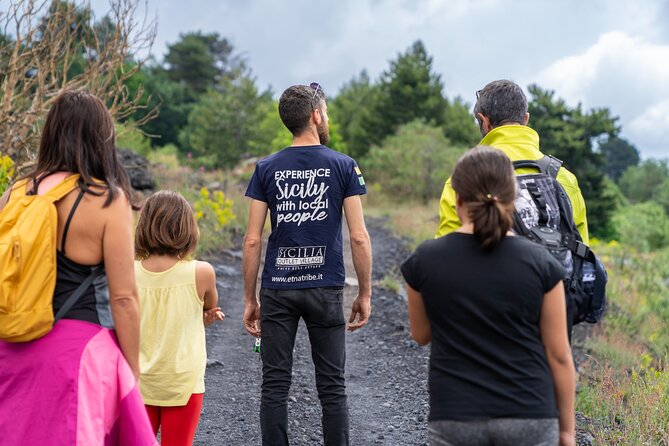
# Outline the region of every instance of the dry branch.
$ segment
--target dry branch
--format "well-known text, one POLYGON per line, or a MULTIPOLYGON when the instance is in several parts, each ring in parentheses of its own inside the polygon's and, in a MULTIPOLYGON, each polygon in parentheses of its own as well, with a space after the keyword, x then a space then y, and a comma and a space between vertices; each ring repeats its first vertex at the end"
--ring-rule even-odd
MULTIPOLYGON (((11 0, 8 10, 0 13, 0 153, 12 157, 19 170, 29 165, 35 158, 41 124, 52 102, 63 89, 85 89, 101 98, 108 106, 114 119, 124 119, 146 104, 141 102, 144 91, 141 87, 132 94, 128 89, 125 82, 136 73, 148 59, 151 46, 155 38, 156 20, 149 20, 145 10, 139 14, 139 0, 110 0, 110 11, 101 21, 96 21, 88 3, 41 0, 11 0)), ((155 110, 143 117, 144 122, 155 115, 155 110)))

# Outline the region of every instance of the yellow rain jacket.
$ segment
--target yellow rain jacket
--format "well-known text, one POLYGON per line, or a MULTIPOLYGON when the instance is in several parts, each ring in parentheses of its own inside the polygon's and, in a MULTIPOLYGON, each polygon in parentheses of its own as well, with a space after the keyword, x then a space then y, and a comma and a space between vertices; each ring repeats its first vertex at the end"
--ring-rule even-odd
MULTIPOLYGON (((482 139, 479 145, 494 147, 504 152, 512 161, 523 160, 534 160, 542 158, 544 154, 539 150, 539 135, 532 129, 526 126, 518 125, 503 125, 492 130, 482 139)), ((587 224, 585 203, 576 178, 570 171, 563 167, 558 171, 557 180, 564 188, 571 201, 573 212, 573 217, 578 230, 585 244, 589 244, 589 237, 587 224)), ((461 225, 455 209, 456 200, 454 191, 451 185, 451 177, 446 182, 441 196, 439 209, 440 219, 439 225, 435 238, 445 235, 458 229, 461 225)), ((531 168, 521 168, 516 171, 520 174, 536 172, 531 168)))

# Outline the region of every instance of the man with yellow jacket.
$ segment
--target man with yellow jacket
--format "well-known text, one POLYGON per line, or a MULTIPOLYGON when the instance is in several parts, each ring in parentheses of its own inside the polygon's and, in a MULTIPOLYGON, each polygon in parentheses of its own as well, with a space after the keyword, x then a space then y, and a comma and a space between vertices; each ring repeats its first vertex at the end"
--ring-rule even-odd
MULTIPOLYGON (((536 160, 545 156, 539 149, 539 135, 532 129, 527 126, 529 118, 527 99, 521 88, 516 84, 508 80, 497 80, 490 83, 476 93, 477 101, 474 107, 474 114, 478 122, 483 138, 479 145, 494 147, 504 152, 512 161, 523 160, 536 160)), ((558 170, 557 180, 564 188, 571 202, 574 221, 584 243, 589 243, 585 204, 575 176, 563 167, 558 170)), ((455 209, 456 197, 449 178, 446 182, 440 200, 440 222, 435 238, 445 235, 458 229, 461 225, 455 209)), ((519 168, 516 172, 520 174, 536 172, 533 168, 519 168)))

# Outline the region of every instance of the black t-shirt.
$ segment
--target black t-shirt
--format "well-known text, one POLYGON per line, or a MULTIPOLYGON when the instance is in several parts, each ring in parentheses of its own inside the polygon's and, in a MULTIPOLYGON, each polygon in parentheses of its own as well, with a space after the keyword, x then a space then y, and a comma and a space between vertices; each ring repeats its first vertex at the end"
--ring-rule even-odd
POLYGON ((424 242, 400 267, 408 284, 422 294, 432 334, 429 380, 430 406, 430 420, 480 420, 500 417, 519 418, 551 418, 557 416, 553 382, 540 335, 539 323, 544 294, 553 288, 564 275, 563 267, 542 247, 524 238, 515 236, 505 237, 495 249, 485 252, 473 234, 453 233, 440 238, 424 242))

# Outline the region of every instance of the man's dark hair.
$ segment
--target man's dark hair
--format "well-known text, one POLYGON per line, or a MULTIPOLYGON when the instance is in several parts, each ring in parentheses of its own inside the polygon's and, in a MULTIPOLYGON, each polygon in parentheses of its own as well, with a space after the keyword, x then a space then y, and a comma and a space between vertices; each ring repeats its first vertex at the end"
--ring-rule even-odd
POLYGON ((527 99, 522 89, 514 82, 507 80, 497 80, 487 84, 483 89, 477 92, 477 101, 474 107, 474 114, 477 118, 479 112, 488 118, 492 127, 494 128, 507 123, 518 123, 523 124, 528 108, 527 99))
POLYGON ((279 101, 279 114, 283 123, 290 132, 294 135, 298 135, 304 132, 308 127, 311 114, 316 108, 321 108, 325 100, 325 95, 320 85, 317 89, 304 85, 296 85, 290 87, 283 92, 279 101))

